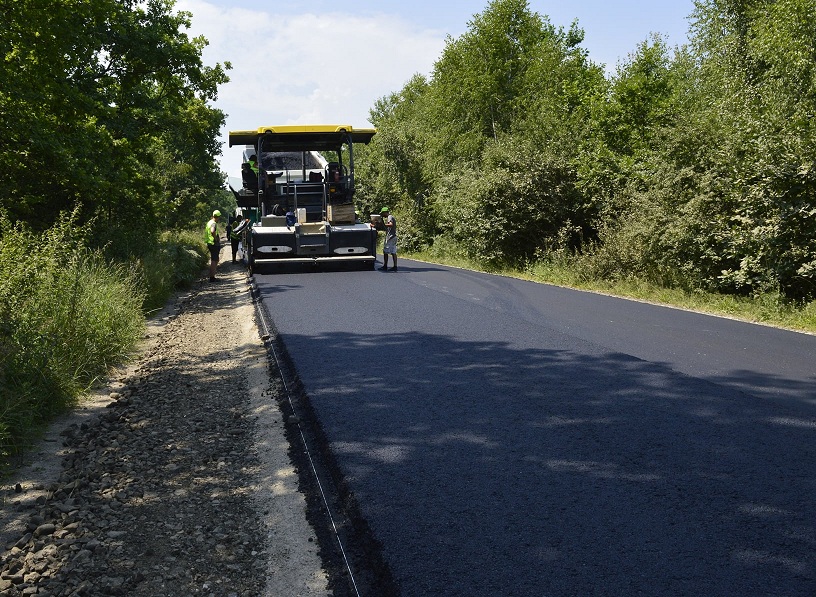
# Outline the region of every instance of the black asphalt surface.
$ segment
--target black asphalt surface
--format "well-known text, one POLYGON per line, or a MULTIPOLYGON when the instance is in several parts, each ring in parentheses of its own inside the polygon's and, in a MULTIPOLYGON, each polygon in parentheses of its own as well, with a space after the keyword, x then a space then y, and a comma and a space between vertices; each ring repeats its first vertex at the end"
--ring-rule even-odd
POLYGON ((573 596, 578 595, 815 596, 816 587, 816 337, 646 304, 400 259, 400 272, 356 271, 255 275, 262 297, 299 374, 334 455, 403 596, 573 596))

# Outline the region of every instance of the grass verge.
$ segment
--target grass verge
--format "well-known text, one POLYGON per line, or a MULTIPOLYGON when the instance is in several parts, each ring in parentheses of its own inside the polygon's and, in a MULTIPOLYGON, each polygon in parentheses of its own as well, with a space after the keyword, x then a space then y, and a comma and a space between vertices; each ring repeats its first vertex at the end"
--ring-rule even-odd
POLYGON ((144 332, 145 314, 161 307, 173 292, 198 277, 206 263, 206 252, 200 233, 165 233, 145 255, 123 262, 111 261, 101 251, 88 248, 81 229, 71 217, 42 234, 35 234, 0 217, 0 473, 5 472, 12 460, 31 446, 47 423, 71 407, 98 379, 107 375, 111 367, 126 361, 133 353, 144 332))

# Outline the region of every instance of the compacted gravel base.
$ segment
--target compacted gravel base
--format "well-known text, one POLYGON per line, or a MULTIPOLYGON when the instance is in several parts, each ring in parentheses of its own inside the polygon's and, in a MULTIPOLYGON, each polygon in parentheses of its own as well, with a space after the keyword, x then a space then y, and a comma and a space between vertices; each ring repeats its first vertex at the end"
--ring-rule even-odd
POLYGON ((11 597, 20 595, 83 596, 121 595, 150 597, 200 595, 212 596, 327 595, 327 579, 320 562, 315 534, 305 521, 305 501, 297 489, 297 473, 288 457, 281 413, 275 401, 276 388, 266 369, 266 356, 254 325, 248 285, 240 267, 221 267, 224 277, 215 283, 202 282, 188 295, 177 300, 150 328, 139 361, 110 380, 98 405, 82 418, 67 419, 45 442, 29 466, 3 485, 0 506, 0 537, 5 542, 0 564, 0 594, 11 597))

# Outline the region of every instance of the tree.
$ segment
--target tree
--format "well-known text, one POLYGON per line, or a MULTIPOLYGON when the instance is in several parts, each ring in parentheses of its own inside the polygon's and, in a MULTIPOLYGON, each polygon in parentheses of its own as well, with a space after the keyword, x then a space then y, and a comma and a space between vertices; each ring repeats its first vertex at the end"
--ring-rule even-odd
POLYGON ((189 13, 172 13, 172 0, 88 0, 0 0, 5 24, 0 34, 0 43, 5 59, 0 67, 0 122, 8 133, 0 141, 0 189, 3 206, 14 220, 29 222, 41 230, 47 227, 64 211, 80 202, 86 218, 96 214, 108 219, 107 229, 125 219, 128 229, 139 229, 143 235, 156 228, 156 215, 163 212, 176 196, 194 184, 216 189, 222 182, 214 159, 220 148, 216 140, 224 115, 207 104, 216 98, 217 86, 225 81, 228 66, 203 67, 200 54, 206 42, 203 38, 190 39, 180 30, 189 26, 189 13), (162 186, 156 172, 175 165, 188 176, 176 179, 175 187, 162 186))
POLYGON ((573 193, 576 178, 572 166, 575 132, 581 130, 584 107, 604 79, 600 70, 587 62, 585 52, 578 47, 584 35, 575 23, 568 32, 556 29, 521 0, 495 0, 469 23, 469 30, 458 39, 449 39, 429 81, 416 77, 401 92, 380 100, 371 118, 379 131, 366 158, 377 162, 377 173, 387 173, 396 186, 389 195, 400 199, 401 232, 411 240, 411 246, 428 245, 437 234, 450 234, 475 256, 492 261, 515 262, 529 257, 536 248, 549 244, 571 220, 586 221, 582 200, 573 193), (501 240, 502 235, 512 235, 519 214, 509 206, 524 206, 523 213, 537 213, 514 238, 501 240), (450 218, 450 214, 471 214, 474 228, 450 218), (555 198, 567 203, 550 212, 555 198), (552 139, 573 140, 560 148, 552 139), (494 223, 490 230, 483 227, 487 220, 494 223), (484 218, 488 205, 492 213, 484 218))
POLYGON ((575 22, 568 31, 554 28, 522 0, 495 0, 470 22, 467 33, 448 42, 429 79, 419 78, 379 103, 374 113, 379 131, 368 155, 380 177, 377 190, 407 212, 407 232, 424 245, 444 234, 473 256, 494 263, 516 263, 563 248, 582 253, 600 276, 644 276, 665 284, 743 294, 778 292, 796 300, 816 297, 816 44, 816 13, 811 0, 696 0, 689 45, 672 51, 658 35, 641 43, 608 81, 580 46, 584 35, 575 22))
POLYGON ((545 37, 556 35, 554 28, 536 13, 530 12, 527 0, 495 0, 490 2, 484 12, 474 16, 466 33, 456 40, 449 38, 442 55, 435 65, 430 92, 433 97, 434 126, 450 141, 439 146, 439 158, 468 161, 477 159, 486 139, 497 139, 499 135, 510 132, 526 82, 525 75, 534 58, 534 52, 545 37))
POLYGON ((813 169, 816 147, 812 117, 816 108, 816 40, 812 34, 816 21, 812 3, 807 0, 758 0, 737 2, 720 0, 696 2, 694 47, 701 66, 701 88, 706 92, 707 106, 700 106, 723 133, 718 143, 720 170, 728 174, 719 209, 724 227, 718 234, 726 239, 720 269, 716 272, 719 288, 743 293, 777 290, 797 299, 816 295, 816 189, 813 169))

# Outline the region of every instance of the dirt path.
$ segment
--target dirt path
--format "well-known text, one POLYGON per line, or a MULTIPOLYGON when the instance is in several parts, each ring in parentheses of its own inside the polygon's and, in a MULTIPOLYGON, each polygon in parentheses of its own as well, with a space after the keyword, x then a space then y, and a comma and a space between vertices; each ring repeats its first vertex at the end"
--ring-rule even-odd
POLYGON ((330 595, 313 528, 307 524, 305 498, 300 492, 278 403, 280 385, 267 369, 267 356, 255 325, 255 314, 243 268, 228 263, 220 266, 218 283, 202 282, 151 321, 136 362, 122 369, 73 413, 53 426, 26 466, 0 487, 0 595, 16 595, 241 596, 315 596, 330 595))

